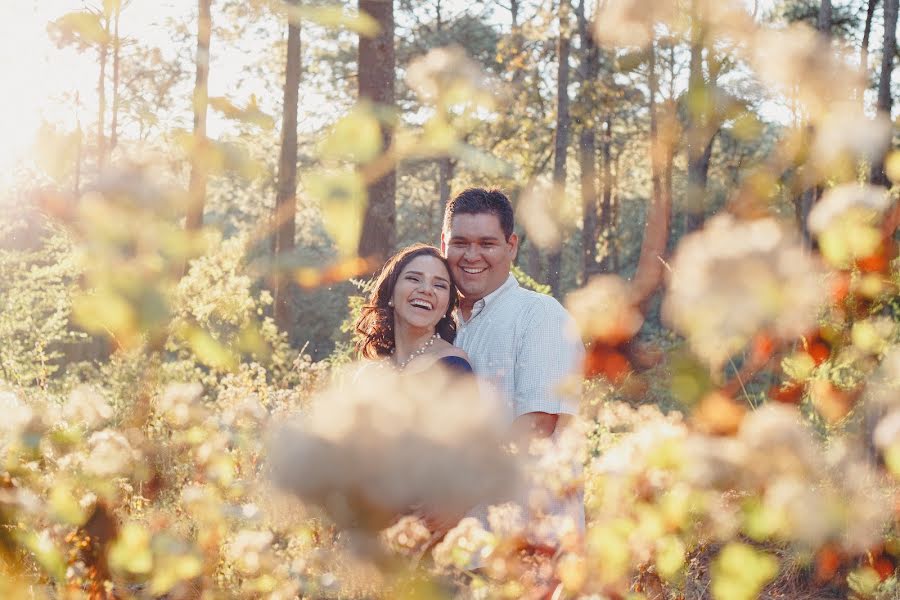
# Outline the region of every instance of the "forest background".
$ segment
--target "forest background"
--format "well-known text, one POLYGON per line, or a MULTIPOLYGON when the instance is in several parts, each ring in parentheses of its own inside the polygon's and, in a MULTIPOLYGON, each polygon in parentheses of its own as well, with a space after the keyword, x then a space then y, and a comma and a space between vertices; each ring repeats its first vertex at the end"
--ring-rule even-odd
MULTIPOLYGON (((897 1, 806 2, 438 0, 338 3, 202 0, 195 4, 108 0, 7 6, 0 10, 13 87, 0 107, 9 142, 1 152, 0 370, 11 421, 4 428, 3 564, 10 594, 45 589, 52 594, 204 594, 351 596, 402 589, 422 597, 483 589, 499 597, 564 593, 732 598, 771 597, 889 597, 897 591, 896 479, 900 470, 900 411, 890 389, 897 373, 896 193, 890 188, 900 177, 894 117, 897 1), (467 186, 500 187, 514 200, 521 243, 514 272, 522 283, 568 304, 589 347, 584 412, 588 426, 588 544, 551 557, 549 571, 519 560, 520 536, 458 530, 433 558, 442 575, 348 549, 334 528, 345 516, 321 497, 340 492, 364 530, 384 530, 385 499, 347 483, 292 484, 308 503, 285 514, 256 489, 268 456, 260 434, 288 414, 307 411, 352 358, 352 317, 361 305, 366 280, 385 257, 410 242, 438 243, 444 203, 467 186), (488 546, 503 559, 503 577, 459 579, 471 555, 488 546)), ((421 527, 404 520, 390 535, 399 554, 420 551, 421 527)), ((323 471, 353 464, 346 453, 305 456, 323 471)), ((381 391, 414 404, 414 397, 390 380, 381 391)), ((423 495, 435 481, 403 481, 423 495)), ((353 410, 378 400, 363 394, 353 410)))

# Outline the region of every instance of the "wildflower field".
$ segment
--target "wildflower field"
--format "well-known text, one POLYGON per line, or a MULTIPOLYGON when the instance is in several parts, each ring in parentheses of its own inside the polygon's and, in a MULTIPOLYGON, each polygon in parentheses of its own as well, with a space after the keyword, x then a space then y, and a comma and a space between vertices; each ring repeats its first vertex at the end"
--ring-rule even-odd
POLYGON ((483 0, 235 1, 57 0, 0 6, 9 87, 0 105, 0 267, 0 598, 549 599, 633 600, 900 599, 900 146, 897 125, 897 0, 483 0), (520 245, 513 272, 523 287, 554 296, 573 314, 585 346, 579 422, 552 443, 511 447, 502 418, 476 385, 435 372, 414 379, 389 368, 359 372, 352 327, 384 259, 412 241, 439 244, 445 201, 468 186, 501 187, 514 202, 520 245), (584 494, 586 529, 505 500, 523 484, 545 490, 544 504, 584 494), (474 505, 484 507, 487 523, 465 516, 474 505))

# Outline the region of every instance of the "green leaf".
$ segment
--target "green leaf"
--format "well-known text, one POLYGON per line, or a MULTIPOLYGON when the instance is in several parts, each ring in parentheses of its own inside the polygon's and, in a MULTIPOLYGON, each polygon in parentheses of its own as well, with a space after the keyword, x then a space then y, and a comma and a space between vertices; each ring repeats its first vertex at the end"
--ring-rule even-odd
POLYGON ((289 22, 299 24, 303 21, 309 21, 322 26, 347 29, 366 37, 374 37, 380 32, 380 27, 376 19, 363 12, 346 11, 343 7, 338 5, 324 6, 299 6, 283 3, 276 7, 276 10, 287 15, 289 22))

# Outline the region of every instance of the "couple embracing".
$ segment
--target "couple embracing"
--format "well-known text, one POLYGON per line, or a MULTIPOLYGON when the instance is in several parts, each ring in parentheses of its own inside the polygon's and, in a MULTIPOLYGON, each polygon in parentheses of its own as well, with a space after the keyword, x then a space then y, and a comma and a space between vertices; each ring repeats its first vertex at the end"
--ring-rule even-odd
MULTIPOLYGON (((406 372, 424 371, 438 364, 460 373, 473 373, 479 380, 493 387, 508 403, 511 439, 526 446, 534 438, 556 437, 577 414, 579 389, 576 385, 584 351, 571 317, 555 298, 522 288, 510 272, 518 247, 511 203, 501 191, 470 187, 449 201, 445 210, 440 249, 419 244, 401 250, 386 263, 355 327, 360 336, 357 346, 363 357, 385 361, 406 372)), ((579 499, 577 507, 564 509, 579 530, 583 529, 583 507, 579 499)))

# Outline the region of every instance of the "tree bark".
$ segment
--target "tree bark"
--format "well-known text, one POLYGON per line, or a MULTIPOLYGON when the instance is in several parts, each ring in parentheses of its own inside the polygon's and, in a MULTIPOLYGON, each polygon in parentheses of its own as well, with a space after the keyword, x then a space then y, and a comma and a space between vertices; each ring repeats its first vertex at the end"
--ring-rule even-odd
POLYGON ((832 24, 832 5, 831 0, 821 0, 820 5, 817 22, 817 29, 823 33, 830 36, 832 24))
POLYGON ((202 227, 207 184, 207 175, 202 154, 207 151, 208 78, 209 74, 211 30, 211 0, 198 0, 198 21, 196 55, 196 74, 193 95, 193 128, 194 144, 188 194, 188 206, 186 224, 187 230, 196 230, 202 227))
POLYGON ((599 272, 611 271, 613 264, 612 260, 614 219, 612 199, 613 183, 613 169, 611 152, 612 138, 612 111, 606 114, 604 121, 604 127, 601 144, 602 169, 601 186, 600 231, 608 241, 608 249, 599 266, 599 272))
POLYGON ((688 159, 687 204, 685 218, 685 234, 695 230, 702 225, 705 214, 706 192, 711 141, 709 137, 709 112, 708 103, 701 101, 701 96, 709 92, 703 73, 703 53, 705 33, 701 25, 697 2, 693 1, 691 7, 691 36, 688 93, 688 122, 687 143, 688 159))
MULTIPOLYGON (((107 149, 106 144, 105 128, 106 98, 106 70, 109 51, 109 44, 105 41, 98 47, 99 59, 99 74, 97 86, 98 94, 97 157, 97 167, 98 171, 102 171, 105 165, 107 149)), ((108 34, 109 26, 108 19, 104 17, 104 28, 108 34)))
MULTIPOLYGON (((553 178, 555 190, 554 196, 556 202, 564 202, 567 172, 566 163, 570 123, 568 90, 570 42, 569 25, 570 0, 560 0, 559 13, 558 63, 557 80, 557 110, 553 178)), ((548 254, 548 272, 547 281, 556 297, 560 295, 560 286, 562 262, 562 241, 559 247, 551 250, 548 254)))
MULTIPOLYGON (((395 103, 394 87, 395 77, 394 26, 393 0, 359 0, 359 10, 372 16, 379 23, 380 31, 374 39, 360 36, 358 52, 358 88, 360 100, 366 99, 374 103, 393 107, 395 103)), ((368 200, 362 232, 358 247, 359 255, 381 261, 387 258, 394 249, 396 237, 396 171, 392 169, 389 173, 367 185, 368 200)), ((391 141, 391 131, 382 124, 382 150, 389 148, 391 141)))
POLYGON ((659 137, 656 97, 659 85, 656 70, 656 50, 654 41, 649 48, 648 82, 649 93, 651 173, 652 195, 648 208, 640 254, 633 282, 634 299, 637 304, 645 304, 652 296, 662 281, 662 265, 661 258, 665 251, 668 239, 671 199, 667 191, 667 185, 670 169, 669 160, 663 160, 663 154, 671 151, 662 147, 662 143, 659 137))
POLYGON ((120 105, 120 69, 121 41, 119 28, 121 12, 121 2, 117 2, 115 6, 114 17, 113 46, 113 79, 112 90, 113 96, 109 151, 111 152, 116 148, 118 140, 118 116, 120 105))
MULTIPOLYGON (((884 0, 884 38, 877 104, 877 109, 890 117, 892 107, 891 86, 891 77, 897 48, 896 41, 896 32, 898 17, 898 0, 884 0)), ((873 160, 870 177, 872 184, 889 186, 883 163, 884 156, 880 156, 873 160)))
POLYGON ((579 153, 581 181, 580 186, 583 218, 582 239, 582 281, 586 282, 591 275, 597 272, 596 248, 598 239, 598 205, 596 159, 596 141, 594 117, 594 95, 593 91, 599 71, 599 57, 598 50, 591 36, 585 12, 585 0, 581 0, 577 10, 577 14, 581 51, 579 108, 582 121, 579 142, 579 153))
POLYGON ((301 33, 299 23, 290 22, 288 30, 286 65, 283 95, 283 113, 275 211, 275 258, 280 267, 276 276, 274 299, 274 315, 277 326, 283 331, 290 331, 293 324, 292 298, 293 286, 291 278, 285 275, 284 264, 294 249, 295 241, 297 150, 298 144, 297 137, 299 94, 301 75, 301 33))
MULTIPOLYGON (((870 38, 875 7, 878 0, 868 0, 867 9, 861 46, 861 51, 860 60, 861 70, 868 81, 868 61, 870 38)), ((860 94, 860 100, 862 100, 864 89, 860 94)))

